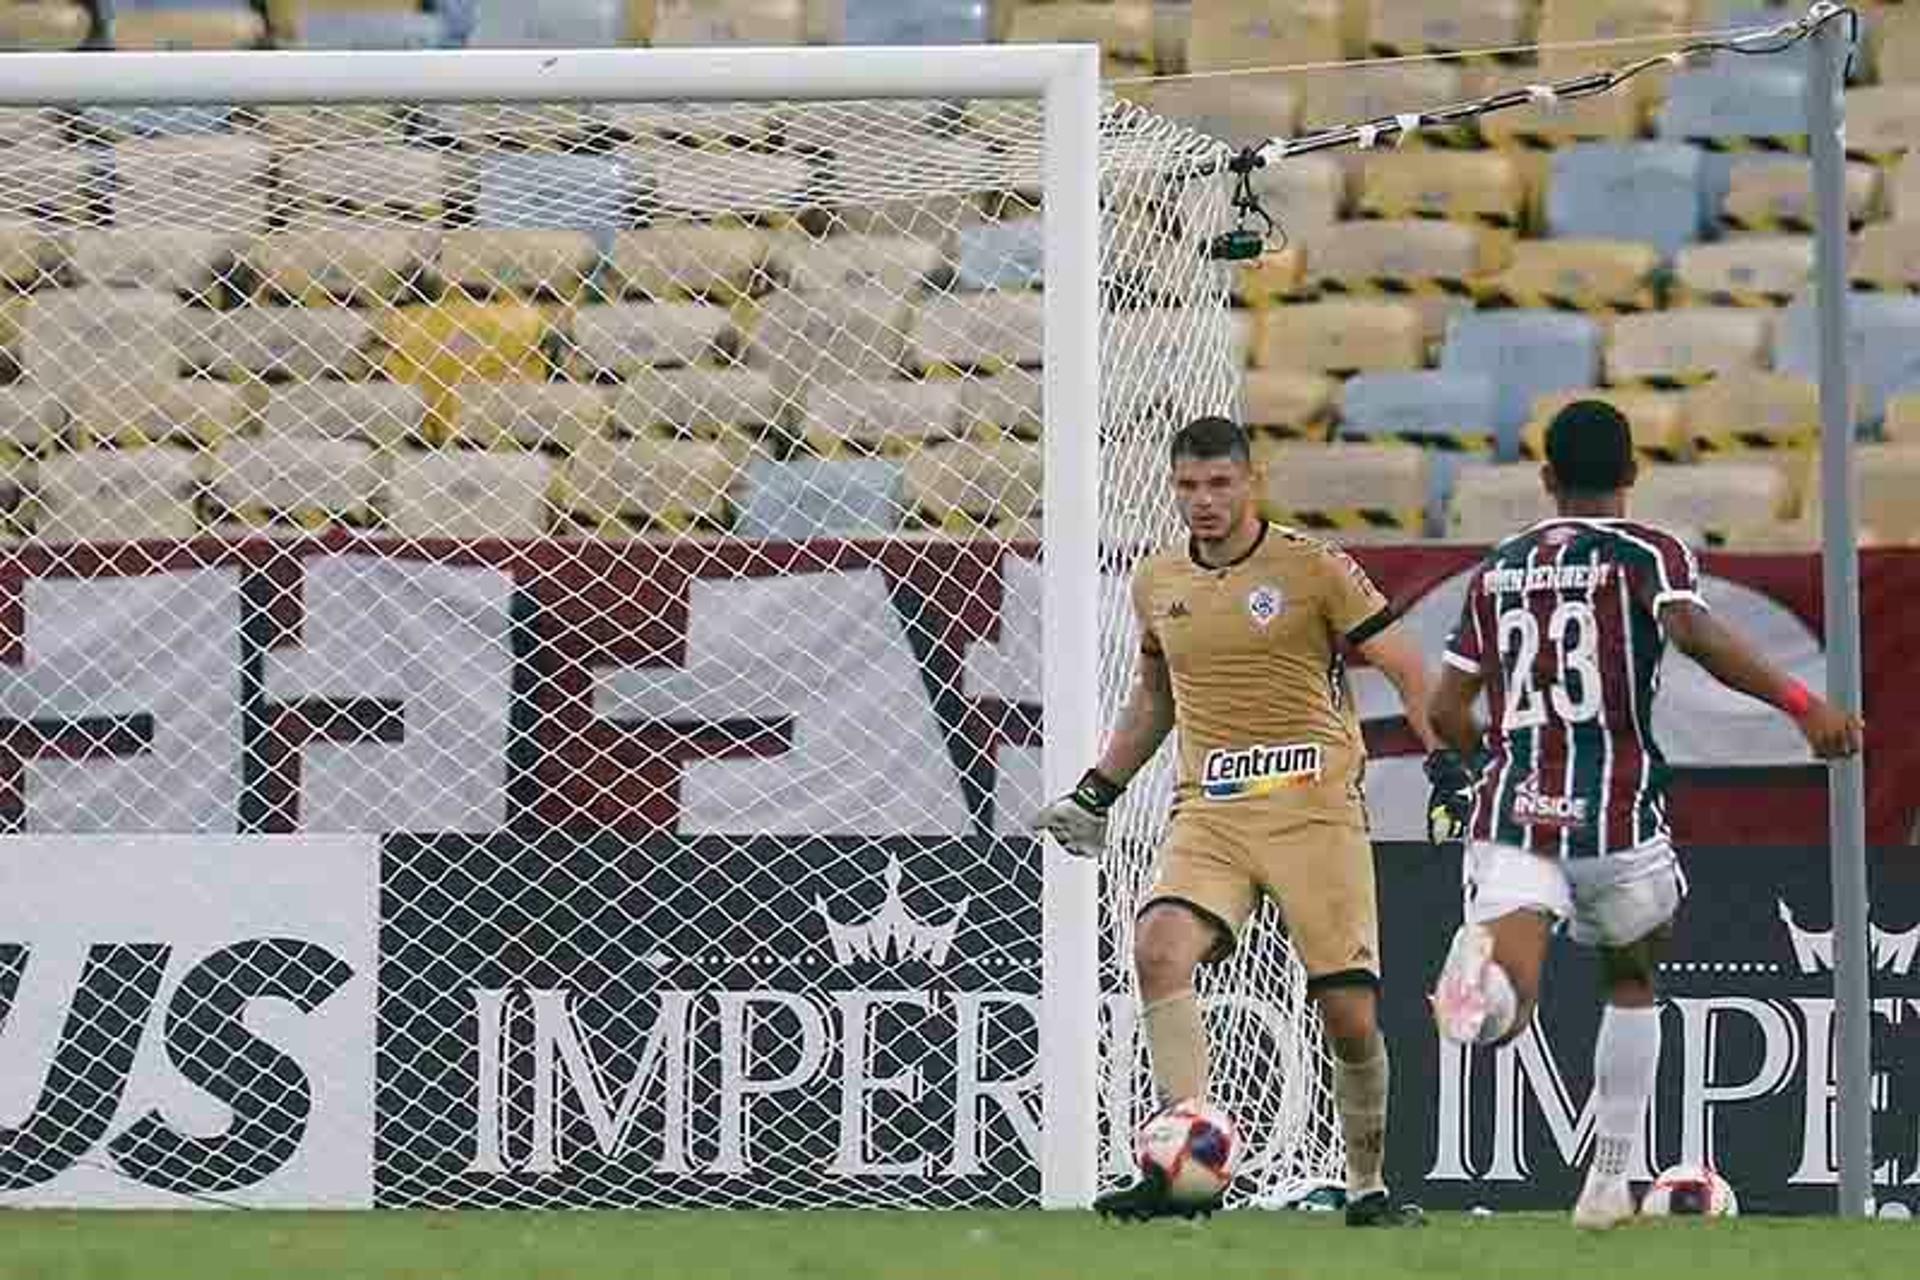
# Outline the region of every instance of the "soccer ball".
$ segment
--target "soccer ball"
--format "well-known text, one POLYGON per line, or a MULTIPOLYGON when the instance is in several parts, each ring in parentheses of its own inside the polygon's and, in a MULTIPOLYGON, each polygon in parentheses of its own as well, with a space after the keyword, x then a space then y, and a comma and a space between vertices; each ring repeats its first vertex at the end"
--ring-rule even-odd
POLYGON ((1227 1115, 1199 1102, 1191 1101, 1174 1104, 1146 1121, 1135 1135, 1135 1158, 1143 1174, 1159 1173, 1165 1180, 1170 1200, 1180 1204, 1204 1204, 1217 1198, 1230 1183, 1238 1150, 1238 1135, 1227 1115))
POLYGON ((1737 1198, 1729 1183, 1711 1168, 1697 1165, 1677 1165, 1662 1171, 1649 1188, 1641 1204, 1641 1214, 1653 1216, 1735 1216, 1738 1212, 1737 1198))

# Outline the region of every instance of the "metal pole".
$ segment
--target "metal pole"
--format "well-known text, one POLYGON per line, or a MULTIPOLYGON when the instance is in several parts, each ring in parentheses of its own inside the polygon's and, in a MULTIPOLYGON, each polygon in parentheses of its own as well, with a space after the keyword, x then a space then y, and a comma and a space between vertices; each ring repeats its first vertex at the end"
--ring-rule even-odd
MULTIPOLYGON (((1825 641, 1828 699, 1840 710, 1857 715, 1863 704, 1857 534, 1848 337, 1847 213, 1845 207, 1843 83, 1850 36, 1847 18, 1836 14, 1815 33, 1807 100, 1817 230, 1814 287, 1817 309, 1822 436, 1821 467, 1825 641)), ((1835 1033, 1838 1071, 1839 1214, 1844 1217, 1866 1216, 1872 1193, 1867 874, 1865 854, 1864 762, 1857 758, 1832 765, 1829 776, 1830 851, 1834 928, 1835 1033)))

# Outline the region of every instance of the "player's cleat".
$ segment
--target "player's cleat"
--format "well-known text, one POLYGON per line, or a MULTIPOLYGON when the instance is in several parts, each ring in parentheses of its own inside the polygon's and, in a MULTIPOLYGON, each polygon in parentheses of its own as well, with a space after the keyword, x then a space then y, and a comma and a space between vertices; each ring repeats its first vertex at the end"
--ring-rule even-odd
POLYGON ((1222 1196, 1201 1200, 1179 1201, 1170 1196, 1165 1174, 1150 1167, 1134 1185, 1098 1196, 1093 1203, 1094 1210, 1103 1218, 1124 1221, 1145 1221, 1158 1218, 1175 1217, 1188 1219, 1209 1217, 1222 1207, 1222 1196))
POLYGON ((1489 1001, 1485 988, 1485 979, 1493 948, 1492 936, 1483 926, 1467 922, 1456 932, 1431 1001, 1434 1019, 1440 1035, 1451 1042, 1470 1045, 1478 1042, 1489 1011, 1489 1001))
POLYGON ((1609 1229, 1635 1217, 1636 1209, 1629 1181, 1624 1178, 1598 1176, 1590 1172, 1572 1214, 1572 1223, 1578 1228, 1596 1231, 1609 1229))
POLYGON ((1345 1209, 1345 1224, 1350 1227, 1392 1228, 1425 1226, 1425 1214, 1417 1205, 1393 1203, 1386 1191, 1377 1191, 1349 1200, 1345 1209))

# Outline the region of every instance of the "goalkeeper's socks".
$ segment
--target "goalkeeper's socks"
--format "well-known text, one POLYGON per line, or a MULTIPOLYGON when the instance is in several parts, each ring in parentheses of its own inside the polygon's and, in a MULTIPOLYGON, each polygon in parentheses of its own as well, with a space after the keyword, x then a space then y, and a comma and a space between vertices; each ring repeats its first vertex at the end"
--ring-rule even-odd
POLYGON ((1604 1011, 1595 1048, 1596 1124, 1595 1154, 1591 1172, 1595 1177, 1626 1180, 1634 1146, 1641 1132, 1655 1083, 1661 1042, 1660 1014, 1656 1007, 1631 1008, 1608 1005, 1604 1011))
POLYGON ((1164 1105, 1205 1098, 1207 1090, 1209 1067, 1206 1033, 1199 1005, 1191 989, 1143 1005, 1141 1012, 1156 1086, 1164 1105))
POLYGON ((1371 1055, 1361 1061, 1350 1061, 1335 1057, 1333 1081, 1335 1100, 1346 1152, 1349 1200, 1384 1190, 1383 1167, 1389 1081, 1389 1063, 1384 1040, 1376 1034, 1371 1055))

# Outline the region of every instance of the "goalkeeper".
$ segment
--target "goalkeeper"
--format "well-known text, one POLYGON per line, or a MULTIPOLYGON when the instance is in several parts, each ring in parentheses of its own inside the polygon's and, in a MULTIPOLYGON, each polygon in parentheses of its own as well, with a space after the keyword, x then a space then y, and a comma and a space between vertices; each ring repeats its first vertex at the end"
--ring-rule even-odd
MULTIPOLYGON (((1395 685, 1412 730, 1431 748, 1422 657, 1384 597, 1350 557, 1321 540, 1267 522, 1258 514, 1248 436, 1231 420, 1206 416, 1186 425, 1171 441, 1173 495, 1190 537, 1184 546, 1151 556, 1135 572, 1131 594, 1142 637, 1136 680, 1099 760, 1071 794, 1048 804, 1033 824, 1079 855, 1096 856, 1104 845, 1108 811, 1173 728, 1179 728, 1177 789, 1156 876, 1136 919, 1133 954, 1155 1083, 1163 1105, 1208 1097, 1208 1042, 1194 991, 1197 966, 1229 956, 1263 893, 1278 903, 1335 1056, 1333 1090, 1347 1156, 1347 1223, 1359 1227, 1419 1223, 1418 1210, 1393 1204, 1382 1181, 1389 1063, 1376 1018, 1380 962, 1374 870, 1362 784, 1366 752, 1343 666, 1341 643, 1353 646, 1395 685)), ((1152 1175, 1094 1202, 1102 1215, 1138 1219, 1196 1210, 1171 1203, 1152 1175)), ((1428 759, 1439 794, 1465 789, 1465 767, 1448 752, 1428 759)))

